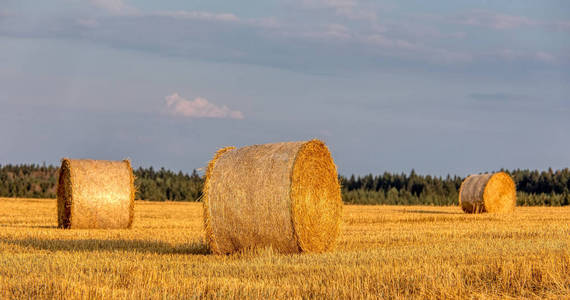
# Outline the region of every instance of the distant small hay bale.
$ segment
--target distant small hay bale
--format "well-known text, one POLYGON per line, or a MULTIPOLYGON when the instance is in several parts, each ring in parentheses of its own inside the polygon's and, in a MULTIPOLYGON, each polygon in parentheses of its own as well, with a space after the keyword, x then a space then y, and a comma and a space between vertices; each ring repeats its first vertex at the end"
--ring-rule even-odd
POLYGON ((86 229, 103 229, 130 228, 132 224, 134 215, 134 198, 135 192, 133 171, 129 161, 75 160, 64 158, 60 169, 58 186, 57 190, 58 224, 59 228, 86 229))
POLYGON ((465 179, 461 186, 459 194, 459 203, 464 212, 469 213, 480 213, 484 212, 499 213, 508 213, 514 210, 516 203, 516 187, 514 182, 510 176, 504 172, 500 172, 492 174, 472 175, 465 179))
POLYGON ((314 252, 323 252, 333 248, 340 229, 342 203, 336 167, 328 149, 323 142, 316 140, 305 142, 289 142, 249 146, 238 149, 231 147, 220 149, 208 165, 203 195, 204 215, 206 238, 213 253, 226 254, 249 248, 272 247, 275 251, 283 253, 314 252))

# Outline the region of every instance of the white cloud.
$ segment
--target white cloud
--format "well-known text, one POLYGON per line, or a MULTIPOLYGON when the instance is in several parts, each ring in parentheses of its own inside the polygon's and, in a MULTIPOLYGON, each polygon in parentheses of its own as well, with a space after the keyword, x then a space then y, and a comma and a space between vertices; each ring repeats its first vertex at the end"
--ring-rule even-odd
POLYGON ((188 100, 182 97, 177 92, 165 97, 165 108, 167 113, 173 116, 179 116, 191 118, 221 118, 240 119, 244 119, 244 115, 241 111, 233 110, 224 105, 220 106, 210 102, 207 99, 199 97, 192 100, 188 100))
POLYGON ((137 13, 138 11, 137 9, 129 5, 125 4, 123 0, 89 0, 89 3, 97 7, 105 10, 110 13, 120 15, 137 13))

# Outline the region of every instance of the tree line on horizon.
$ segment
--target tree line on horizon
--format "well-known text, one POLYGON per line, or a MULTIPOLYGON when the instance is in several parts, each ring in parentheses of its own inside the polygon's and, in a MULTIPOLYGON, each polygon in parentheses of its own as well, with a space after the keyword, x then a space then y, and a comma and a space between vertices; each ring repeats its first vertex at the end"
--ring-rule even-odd
MULTIPOLYGON (((408 174, 402 173, 398 174, 386 172, 379 175, 370 174, 362 176, 351 175, 350 177, 338 176, 342 189, 342 198, 345 203, 356 204, 420 205, 457 205, 459 189, 464 178, 457 176, 442 177, 418 174, 413 170, 408 174)), ((200 201, 204 178, 194 169, 192 173, 176 172, 162 168, 157 170, 152 167, 146 168, 134 169, 136 191, 136 199, 159 201, 200 201)), ((554 171, 550 169, 544 171, 520 169, 509 171, 503 170, 511 175, 517 186, 517 205, 524 206, 544 205, 549 206, 570 205, 570 169, 566 168, 554 171)), ((0 197, 45 198, 55 198, 59 167, 33 164, 8 165, 0 165, 0 197)))

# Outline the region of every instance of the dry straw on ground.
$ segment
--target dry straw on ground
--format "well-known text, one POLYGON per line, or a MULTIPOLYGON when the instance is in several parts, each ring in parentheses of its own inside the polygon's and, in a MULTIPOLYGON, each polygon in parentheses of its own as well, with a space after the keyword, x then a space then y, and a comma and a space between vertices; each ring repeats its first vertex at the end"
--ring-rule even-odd
POLYGON ((62 160, 57 191, 58 223, 59 228, 90 228, 94 229, 131 228, 134 214, 134 196, 135 192, 133 172, 129 161, 73 160, 67 158, 62 160))
POLYGON ((491 212, 494 213, 505 213, 512 212, 516 204, 516 187, 514 182, 509 175, 504 172, 499 172, 491 174, 472 175, 465 179, 461 186, 459 194, 459 203, 464 212, 471 213, 491 212))
POLYGON ((328 149, 323 142, 316 140, 305 142, 290 142, 250 146, 238 149, 231 147, 220 149, 209 164, 204 189, 204 216, 207 240, 213 252, 218 254, 231 253, 242 249, 269 246, 282 253, 311 252, 322 252, 333 248, 340 228, 342 204, 336 167, 328 149))

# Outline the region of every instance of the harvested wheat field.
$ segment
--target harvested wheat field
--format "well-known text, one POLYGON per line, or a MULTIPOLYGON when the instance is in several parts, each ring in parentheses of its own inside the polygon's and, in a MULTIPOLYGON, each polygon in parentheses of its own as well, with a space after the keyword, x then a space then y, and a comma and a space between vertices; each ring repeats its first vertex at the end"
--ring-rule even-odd
POLYGON ((400 206, 345 206, 342 229, 335 249, 323 254, 279 254, 269 249, 240 252, 229 255, 212 255, 204 242, 202 203, 137 202, 133 229, 95 230, 57 229, 56 200, 16 199, 0 199, 0 298, 154 298, 169 299, 203 297, 210 298, 242 297, 247 298, 422 298, 570 298, 570 207, 517 207, 512 215, 466 214, 458 207, 400 206))

